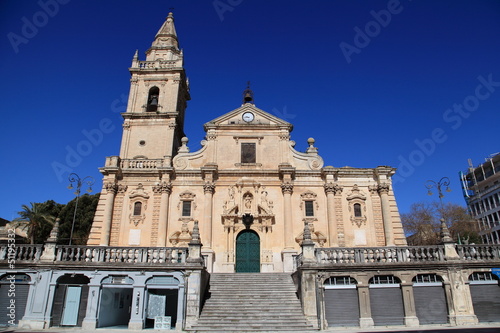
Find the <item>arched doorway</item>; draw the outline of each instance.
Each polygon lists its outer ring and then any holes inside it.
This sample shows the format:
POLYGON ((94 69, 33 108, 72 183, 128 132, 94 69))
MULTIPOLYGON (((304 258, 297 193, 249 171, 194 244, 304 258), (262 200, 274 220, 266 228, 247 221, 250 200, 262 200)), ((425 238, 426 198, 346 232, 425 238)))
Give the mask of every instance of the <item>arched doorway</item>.
POLYGON ((259 237, 257 233, 251 230, 245 230, 240 233, 237 237, 236 242, 236 272, 242 273, 245 272, 260 272, 260 241, 259 237))
POLYGON ((76 326, 81 327, 84 318, 86 314, 86 309, 89 289, 88 284, 90 280, 88 277, 81 274, 66 274, 58 278, 57 282, 52 310, 52 319, 51 326, 76 326))

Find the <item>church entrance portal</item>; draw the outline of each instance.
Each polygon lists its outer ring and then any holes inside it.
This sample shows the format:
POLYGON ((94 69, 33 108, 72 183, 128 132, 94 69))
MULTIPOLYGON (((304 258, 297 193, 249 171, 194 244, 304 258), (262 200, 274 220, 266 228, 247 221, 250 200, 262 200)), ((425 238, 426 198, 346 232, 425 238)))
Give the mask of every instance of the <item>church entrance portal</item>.
POLYGON ((247 272, 260 272, 260 241, 259 237, 255 231, 249 230, 245 230, 240 233, 237 237, 236 242, 236 272, 240 273, 247 272))

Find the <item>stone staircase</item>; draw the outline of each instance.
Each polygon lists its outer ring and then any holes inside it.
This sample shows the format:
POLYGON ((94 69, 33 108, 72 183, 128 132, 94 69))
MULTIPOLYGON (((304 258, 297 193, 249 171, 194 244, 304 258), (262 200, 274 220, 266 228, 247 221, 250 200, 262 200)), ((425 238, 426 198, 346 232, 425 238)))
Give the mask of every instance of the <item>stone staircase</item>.
POLYGON ((296 290, 290 274, 284 273, 213 273, 210 277, 209 297, 206 301, 197 324, 193 325, 192 330, 199 332, 242 332, 263 331, 267 332, 276 331, 313 331, 315 327, 306 320, 299 300, 296 295, 296 290))

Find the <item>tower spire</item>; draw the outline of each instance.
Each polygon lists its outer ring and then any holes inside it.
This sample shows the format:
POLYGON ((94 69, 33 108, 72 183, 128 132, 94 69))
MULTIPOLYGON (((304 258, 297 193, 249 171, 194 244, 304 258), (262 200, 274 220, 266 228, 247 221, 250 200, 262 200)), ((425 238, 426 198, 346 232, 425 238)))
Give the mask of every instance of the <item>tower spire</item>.
POLYGON ((172 52, 176 55, 180 54, 178 39, 174 23, 174 17, 171 11, 166 18, 165 22, 162 25, 155 36, 155 38, 150 48, 146 52, 147 60, 153 61, 157 59, 172 59, 172 52))

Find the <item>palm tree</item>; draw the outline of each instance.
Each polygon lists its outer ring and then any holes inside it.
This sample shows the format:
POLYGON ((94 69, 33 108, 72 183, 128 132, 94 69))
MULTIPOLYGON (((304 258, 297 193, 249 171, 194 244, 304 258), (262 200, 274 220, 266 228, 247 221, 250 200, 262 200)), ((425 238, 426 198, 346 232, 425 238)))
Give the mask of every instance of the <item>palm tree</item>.
POLYGON ((27 232, 27 237, 31 244, 35 244, 36 237, 40 230, 44 228, 45 226, 54 224, 55 217, 44 212, 42 207, 40 203, 30 203, 31 207, 26 205, 22 205, 23 210, 18 212, 19 217, 13 220, 13 226, 27 232))

